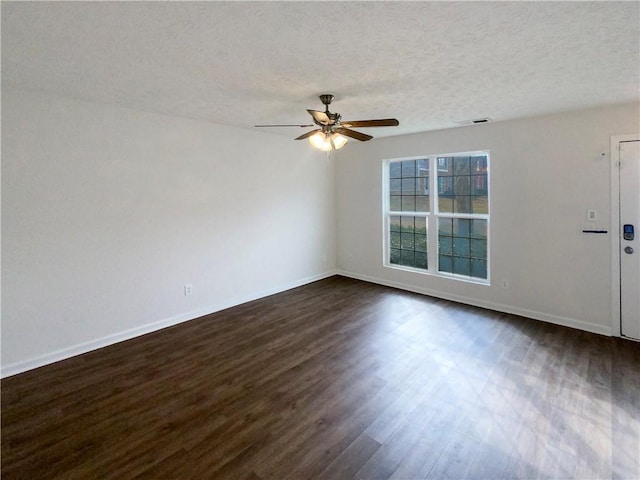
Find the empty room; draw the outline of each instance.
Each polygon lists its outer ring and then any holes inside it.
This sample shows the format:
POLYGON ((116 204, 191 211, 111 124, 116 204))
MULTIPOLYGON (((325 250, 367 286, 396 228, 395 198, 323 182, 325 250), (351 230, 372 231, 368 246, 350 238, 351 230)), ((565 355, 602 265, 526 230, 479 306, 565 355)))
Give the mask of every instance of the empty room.
POLYGON ((1 141, 1 473, 3 479, 246 479, 258 480, 487 479, 639 479, 640 475, 640 239, 635 230, 640 228, 640 2, 241 2, 1 2, 1 141))

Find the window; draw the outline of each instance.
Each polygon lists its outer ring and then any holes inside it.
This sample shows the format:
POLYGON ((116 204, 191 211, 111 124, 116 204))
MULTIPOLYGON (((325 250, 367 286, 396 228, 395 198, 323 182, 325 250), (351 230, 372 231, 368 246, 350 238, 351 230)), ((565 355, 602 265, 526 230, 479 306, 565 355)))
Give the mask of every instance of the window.
POLYGON ((489 152, 473 152, 460 154, 438 155, 418 158, 389 160, 384 163, 385 195, 384 207, 385 229, 385 266, 407 269, 444 276, 488 283, 489 279, 488 257, 489 221, 489 152))

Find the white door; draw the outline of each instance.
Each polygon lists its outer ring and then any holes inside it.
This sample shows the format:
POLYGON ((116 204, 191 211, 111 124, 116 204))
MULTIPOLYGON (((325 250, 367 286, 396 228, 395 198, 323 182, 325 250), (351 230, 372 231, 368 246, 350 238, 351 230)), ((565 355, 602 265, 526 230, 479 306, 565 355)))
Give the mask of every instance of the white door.
POLYGON ((620 252, 619 256, 620 264, 620 290, 621 335, 640 340, 640 237, 640 165, 640 141, 620 142, 620 164, 619 168, 620 196, 620 252))

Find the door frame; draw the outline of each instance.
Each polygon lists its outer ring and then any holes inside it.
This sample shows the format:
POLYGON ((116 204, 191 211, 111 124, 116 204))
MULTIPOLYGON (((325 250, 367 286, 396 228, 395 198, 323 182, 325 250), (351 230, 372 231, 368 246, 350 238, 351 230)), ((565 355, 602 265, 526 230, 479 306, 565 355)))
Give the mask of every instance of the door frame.
POLYGON ((620 206, 619 201, 620 189, 619 176, 620 150, 620 143, 631 141, 640 141, 640 133, 635 134, 617 135, 611 137, 611 154, 610 171, 611 193, 611 215, 610 219, 611 227, 611 322, 611 335, 621 337, 621 311, 620 300, 621 296, 620 263, 621 258, 620 245, 620 206))

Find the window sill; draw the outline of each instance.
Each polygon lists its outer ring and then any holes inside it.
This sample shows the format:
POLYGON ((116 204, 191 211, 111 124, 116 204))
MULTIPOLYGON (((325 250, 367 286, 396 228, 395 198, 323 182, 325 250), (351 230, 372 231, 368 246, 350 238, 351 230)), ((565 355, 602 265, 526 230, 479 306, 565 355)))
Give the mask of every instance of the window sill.
POLYGON ((384 267, 396 270, 398 270, 425 275, 453 280, 457 282, 462 282, 475 284, 485 286, 491 286, 490 279, 482 279, 456 274, 432 271, 415 268, 400 265, 384 263, 384 267))

